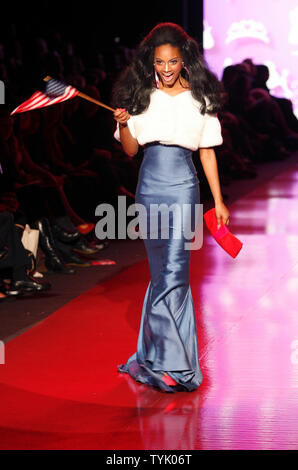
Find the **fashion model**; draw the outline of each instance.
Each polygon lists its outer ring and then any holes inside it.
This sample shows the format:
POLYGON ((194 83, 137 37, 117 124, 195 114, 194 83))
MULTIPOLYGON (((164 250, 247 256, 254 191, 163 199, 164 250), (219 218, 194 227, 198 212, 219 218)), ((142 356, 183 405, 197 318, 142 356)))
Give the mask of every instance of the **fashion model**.
MULTIPOLYGON (((193 231, 195 220, 195 207, 200 203, 199 182, 193 162, 193 152, 199 149, 200 159, 214 199, 217 223, 229 225, 229 212, 223 201, 220 185, 216 157, 213 147, 222 144, 221 127, 216 114, 219 108, 220 85, 217 79, 203 61, 196 42, 178 25, 171 23, 159 23, 140 43, 133 61, 116 82, 113 91, 113 99, 116 109, 113 116, 117 122, 115 136, 121 143, 126 154, 132 157, 137 154, 139 145, 144 146, 144 154, 139 174, 135 200, 145 208, 147 226, 151 224, 150 209, 158 206, 168 208, 174 205, 181 208, 190 207, 186 222, 193 231)), ((185 248, 185 243, 190 241, 185 236, 181 221, 177 224, 173 212, 169 212, 167 227, 150 227, 142 233, 147 253, 151 277, 144 299, 136 353, 129 358, 126 363, 118 366, 118 371, 127 373, 137 381, 167 392, 192 391, 198 388, 203 379, 199 363, 196 322, 189 277, 190 250, 185 248), (161 236, 164 229, 168 229, 169 237, 161 236)))

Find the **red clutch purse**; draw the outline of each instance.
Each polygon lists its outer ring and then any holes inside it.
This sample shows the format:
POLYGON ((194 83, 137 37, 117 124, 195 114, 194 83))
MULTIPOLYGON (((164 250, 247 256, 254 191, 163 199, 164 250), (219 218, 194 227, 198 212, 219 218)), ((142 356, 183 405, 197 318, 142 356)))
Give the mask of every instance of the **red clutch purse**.
POLYGON ((216 209, 212 208, 204 214, 204 217, 206 224, 212 235, 219 245, 230 255, 234 258, 237 256, 243 245, 241 241, 230 232, 226 225, 222 223, 220 228, 217 227, 217 219, 215 214, 215 210, 216 209))

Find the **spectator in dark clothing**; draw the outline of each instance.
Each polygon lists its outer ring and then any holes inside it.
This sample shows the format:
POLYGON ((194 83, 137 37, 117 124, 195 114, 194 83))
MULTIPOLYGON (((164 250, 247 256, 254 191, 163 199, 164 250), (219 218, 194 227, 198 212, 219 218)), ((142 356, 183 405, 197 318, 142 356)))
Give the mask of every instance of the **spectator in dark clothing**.
MULTIPOLYGON (((270 94, 271 98, 278 104, 285 120, 287 128, 298 134, 298 120, 295 115, 293 111, 293 106, 291 100, 283 98, 276 97, 270 94)), ((266 83, 267 83, 270 74, 269 69, 266 65, 256 65, 256 75, 253 81, 252 88, 260 88, 265 90, 270 93, 266 83)))
POLYGON ((30 265, 28 254, 23 246, 19 235, 15 226, 13 216, 10 212, 5 211, 0 213, 0 254, 2 251, 2 255, 0 258, 0 291, 2 294, 2 298, 21 295, 23 293, 38 293, 50 289, 51 285, 46 282, 42 282, 32 277, 28 272, 28 268, 30 265), (5 280, 8 276, 11 281, 8 286, 3 280, 5 275, 5 280), (3 256, 3 249, 5 253, 3 256))
POLYGON ((252 89, 252 82, 248 67, 244 64, 239 64, 235 66, 230 66, 225 69, 223 75, 223 84, 227 93, 228 97, 225 107, 226 110, 236 115, 241 124, 243 132, 247 132, 252 142, 259 146, 258 158, 263 161, 268 160, 282 159, 290 155, 285 147, 289 133, 281 112, 276 104, 265 90, 252 89))

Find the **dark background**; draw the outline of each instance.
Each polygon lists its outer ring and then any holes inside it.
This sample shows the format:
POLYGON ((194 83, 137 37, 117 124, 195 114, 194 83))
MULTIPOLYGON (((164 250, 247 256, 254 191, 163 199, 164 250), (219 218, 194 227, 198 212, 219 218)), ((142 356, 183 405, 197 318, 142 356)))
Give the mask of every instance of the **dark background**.
POLYGON ((0 37, 5 33, 5 23, 17 23, 27 30, 42 33, 45 24, 57 27, 71 37, 80 41, 82 47, 98 45, 102 48, 104 43, 105 47, 116 38, 120 38, 121 43, 134 48, 139 42, 157 23, 167 21, 178 23, 202 46, 203 0, 188 0, 130 1, 126 0, 118 1, 107 0, 103 1, 75 0, 76 1, 39 0, 41 1, 5 2, 5 20, 1 23, 0 37))

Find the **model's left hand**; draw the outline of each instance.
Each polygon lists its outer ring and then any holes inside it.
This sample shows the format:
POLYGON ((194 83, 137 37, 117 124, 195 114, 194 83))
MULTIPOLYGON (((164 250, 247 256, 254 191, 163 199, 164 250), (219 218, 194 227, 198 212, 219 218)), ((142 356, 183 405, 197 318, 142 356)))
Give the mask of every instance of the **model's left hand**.
POLYGON ((229 225, 230 219, 230 215, 229 211, 223 202, 220 202, 215 204, 215 212, 217 220, 217 223, 220 228, 221 224, 221 220, 225 225, 229 225))

